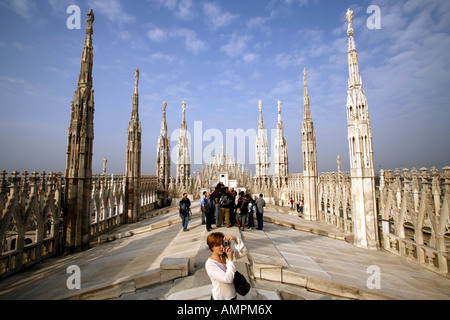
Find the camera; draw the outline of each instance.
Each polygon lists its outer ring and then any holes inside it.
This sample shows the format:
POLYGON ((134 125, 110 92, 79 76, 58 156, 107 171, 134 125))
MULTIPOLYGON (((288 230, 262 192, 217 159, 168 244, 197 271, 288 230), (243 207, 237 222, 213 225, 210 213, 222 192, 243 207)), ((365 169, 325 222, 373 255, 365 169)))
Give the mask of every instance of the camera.
POLYGON ((231 246, 231 242, 227 240, 224 240, 223 243, 223 247, 226 248, 231 246))

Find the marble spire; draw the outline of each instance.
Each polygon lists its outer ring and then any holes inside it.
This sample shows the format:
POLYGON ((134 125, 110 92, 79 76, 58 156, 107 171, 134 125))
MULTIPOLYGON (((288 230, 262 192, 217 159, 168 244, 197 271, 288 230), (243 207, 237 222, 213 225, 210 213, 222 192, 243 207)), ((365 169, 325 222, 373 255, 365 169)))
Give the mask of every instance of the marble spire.
POLYGON ((354 12, 349 8, 346 15, 348 25, 348 64, 349 72, 347 106, 348 136, 350 160, 350 173, 352 181, 352 213, 354 224, 355 238, 354 242, 357 246, 365 248, 376 249, 379 247, 378 240, 378 232, 376 212, 375 181, 375 175, 373 159, 372 133, 369 118, 368 104, 363 89, 362 80, 360 75, 358 57, 354 38, 353 19, 354 12))

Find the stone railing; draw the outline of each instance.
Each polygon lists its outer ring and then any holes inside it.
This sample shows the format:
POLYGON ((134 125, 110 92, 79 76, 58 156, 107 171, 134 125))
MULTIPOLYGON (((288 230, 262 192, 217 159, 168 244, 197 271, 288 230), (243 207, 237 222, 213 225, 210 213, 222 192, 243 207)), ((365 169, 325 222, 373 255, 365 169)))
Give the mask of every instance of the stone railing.
POLYGON ((328 172, 319 174, 318 196, 319 214, 319 220, 323 221, 345 232, 352 233, 353 231, 353 226, 351 210, 351 180, 349 172, 328 172))
POLYGON ((60 229, 61 221, 62 184, 62 173, 40 173, 34 172, 30 174, 25 171, 20 177, 18 172, 14 172, 8 177, 6 171, 1 171, 0 176, 0 239, 1 243, 0 260, 0 279, 25 267, 29 266, 57 253, 61 245, 61 233, 60 229))
POLYGON ((444 173, 439 173, 434 166, 429 173, 427 168, 416 169, 390 170, 382 170, 380 180, 379 210, 382 220, 382 235, 383 247, 388 251, 415 262, 439 274, 449 277, 450 221, 449 217, 450 203, 450 167, 443 168, 444 173))
POLYGON ((288 181, 289 197, 292 198, 297 204, 300 200, 304 199, 303 186, 303 175, 300 173, 296 174, 289 174, 288 177, 288 181))
POLYGON ((140 179, 141 207, 139 211, 139 215, 144 214, 156 208, 156 203, 160 197, 158 197, 158 179, 156 175, 143 175, 140 179))
POLYGON ((124 175, 103 175, 93 175, 92 183, 91 204, 91 216, 90 235, 93 236, 103 233, 119 225, 123 224, 124 220, 124 208, 125 204, 124 185, 125 187, 124 175))

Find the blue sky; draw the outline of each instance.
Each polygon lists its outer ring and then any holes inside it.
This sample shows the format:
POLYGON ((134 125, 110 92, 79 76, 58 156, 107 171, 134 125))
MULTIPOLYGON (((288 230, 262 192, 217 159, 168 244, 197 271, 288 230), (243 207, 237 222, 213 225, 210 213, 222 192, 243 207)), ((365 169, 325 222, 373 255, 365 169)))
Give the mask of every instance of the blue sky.
MULTIPOLYGON (((160 130, 163 100, 167 102, 168 129, 171 134, 181 126, 181 101, 186 100, 188 128, 194 136, 194 121, 201 121, 202 129, 196 138, 203 150, 211 144, 206 133, 222 132, 225 140, 227 129, 256 130, 258 125, 258 101, 262 99, 265 124, 269 131, 276 128, 278 99, 282 102, 282 116, 288 145, 290 174, 301 172, 301 126, 303 115, 303 94, 302 71, 307 68, 312 117, 316 132, 319 171, 337 171, 336 157, 342 155, 342 170, 349 169, 346 113, 347 79, 347 42, 345 14, 348 7, 355 11, 354 29, 365 93, 368 99, 373 138, 375 169, 415 168, 450 165, 450 62, 450 1, 402 0, 404 1, 234 0, 221 1, 193 0, 0 0, 0 171, 64 171, 71 100, 76 87, 85 35, 85 15, 91 7, 95 14, 93 41, 94 45, 95 132, 93 166, 95 173, 101 173, 103 156, 108 158, 108 173, 123 173, 125 169, 125 153, 128 123, 130 119, 135 67, 140 68, 140 119, 142 123, 142 173, 155 175, 156 145, 160 130), (68 29, 66 23, 70 15, 65 11, 71 4, 81 8, 81 29, 68 29), (371 5, 379 6, 381 15, 381 29, 369 29, 366 22, 371 16, 366 9, 371 5)), ((254 153, 254 146, 247 144, 247 153, 254 153)), ((170 144, 176 148, 176 136, 170 144)))

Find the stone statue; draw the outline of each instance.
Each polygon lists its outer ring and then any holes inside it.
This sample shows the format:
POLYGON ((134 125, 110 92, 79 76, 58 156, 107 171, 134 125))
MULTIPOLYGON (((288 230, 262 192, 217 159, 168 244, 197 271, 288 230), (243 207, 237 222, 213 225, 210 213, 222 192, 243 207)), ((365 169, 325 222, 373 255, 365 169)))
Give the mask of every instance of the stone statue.
POLYGON ((136 68, 135 79, 135 87, 138 87, 139 79, 139 70, 140 69, 136 68))
POLYGON ((163 105, 163 112, 166 113, 167 104, 164 100, 163 105))
POLYGON ((183 99, 182 106, 183 112, 187 111, 186 110, 186 103, 183 99))
POLYGON ((281 103, 282 105, 281 101, 278 100, 278 112, 280 115, 281 111, 281 103))
POLYGON ((107 158, 105 156, 103 159, 103 174, 106 174, 107 158))
POLYGON ((92 9, 91 8, 87 14, 88 18, 87 17, 86 23, 87 23, 89 28, 92 28, 94 20, 95 20, 95 17, 92 9))
POLYGON ((341 170, 341 159, 340 155, 338 155, 337 162, 338 168, 338 172, 342 171, 341 170))
POLYGON ((353 33, 353 29, 352 25, 353 23, 353 19, 354 11, 352 11, 349 7, 346 14, 346 19, 349 24, 348 27, 348 34, 349 34, 353 33))
POLYGON ((262 106, 263 108, 262 103, 262 102, 263 101, 259 100, 259 109, 261 113, 262 111, 262 106))
POLYGON ((303 79, 305 85, 306 83, 307 76, 306 69, 307 68, 304 68, 303 73, 303 79))

